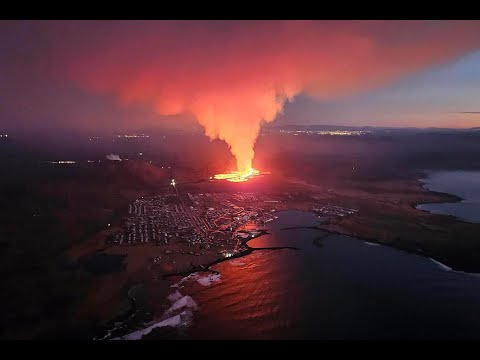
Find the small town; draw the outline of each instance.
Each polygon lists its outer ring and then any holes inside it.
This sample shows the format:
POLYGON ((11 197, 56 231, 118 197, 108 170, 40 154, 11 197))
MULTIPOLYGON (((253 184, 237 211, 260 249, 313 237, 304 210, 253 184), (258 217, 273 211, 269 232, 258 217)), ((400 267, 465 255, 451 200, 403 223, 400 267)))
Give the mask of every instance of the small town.
POLYGON ((253 193, 216 193, 180 194, 170 193, 147 198, 143 197, 136 200, 128 206, 128 214, 124 217, 122 225, 123 230, 111 235, 106 243, 125 246, 140 245, 150 243, 158 245, 168 245, 172 242, 184 242, 191 246, 202 249, 208 249, 213 246, 217 247, 227 245, 241 244, 239 240, 258 235, 259 231, 255 226, 262 226, 274 219, 276 201, 261 198, 253 193), (246 231, 245 225, 250 225, 246 231))
POLYGON ((345 208, 340 206, 328 204, 323 206, 314 207, 313 206, 312 211, 321 216, 332 217, 332 216, 343 217, 357 213, 358 211, 357 209, 345 208))

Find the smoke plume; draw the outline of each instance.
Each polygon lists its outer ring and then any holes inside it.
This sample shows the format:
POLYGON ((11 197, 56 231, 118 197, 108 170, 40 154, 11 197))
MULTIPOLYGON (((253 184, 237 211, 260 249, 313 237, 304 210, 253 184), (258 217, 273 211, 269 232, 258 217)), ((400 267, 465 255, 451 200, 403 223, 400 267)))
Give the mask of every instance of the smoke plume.
POLYGON ((433 65, 451 61, 480 45, 480 22, 458 21, 454 22, 406 21, 343 22, 281 21, 259 22, 182 22, 161 22, 89 23, 90 29, 79 23, 64 31, 75 46, 75 50, 64 50, 62 69, 67 69, 69 79, 92 91, 117 95, 123 104, 142 104, 153 107, 161 115, 190 114, 202 125, 208 138, 225 140, 236 159, 238 170, 244 172, 251 168, 254 157, 254 147, 262 122, 272 122, 284 108, 285 103, 301 93, 321 99, 329 99, 371 89, 433 65), (83 44, 83 52, 78 51, 79 44, 83 44))

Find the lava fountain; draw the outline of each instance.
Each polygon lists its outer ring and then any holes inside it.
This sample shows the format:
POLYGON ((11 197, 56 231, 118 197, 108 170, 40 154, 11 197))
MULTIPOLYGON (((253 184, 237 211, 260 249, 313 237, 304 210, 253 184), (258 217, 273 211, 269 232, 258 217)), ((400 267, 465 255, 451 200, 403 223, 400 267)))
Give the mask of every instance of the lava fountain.
POLYGON ((231 171, 227 173, 218 174, 214 175, 214 179, 221 180, 226 180, 232 182, 243 182, 249 180, 249 179, 260 175, 260 171, 253 168, 250 168, 247 172, 235 171, 231 171))

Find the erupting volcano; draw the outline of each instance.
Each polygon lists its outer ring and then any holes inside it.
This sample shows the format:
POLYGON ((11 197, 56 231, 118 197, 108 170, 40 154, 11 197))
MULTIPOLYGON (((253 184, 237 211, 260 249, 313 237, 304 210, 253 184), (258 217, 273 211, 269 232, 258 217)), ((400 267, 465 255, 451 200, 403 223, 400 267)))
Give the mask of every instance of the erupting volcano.
POLYGON ((226 180, 232 182, 243 182, 253 177, 259 176, 261 173, 257 170, 253 168, 250 168, 247 172, 235 171, 231 171, 227 173, 219 174, 214 175, 214 178, 218 180, 226 180))
MULTIPOLYGON (((209 140, 223 140, 236 160, 236 170, 216 177, 233 181, 244 181, 259 174, 251 167, 255 154, 254 148, 262 124, 273 122, 283 111, 286 105, 299 95, 327 103, 332 100, 377 88, 433 65, 451 61, 480 44, 479 32, 480 22, 451 22, 389 22, 251 21, 243 22, 199 21, 177 22, 134 22, 101 24, 101 31, 92 36, 50 42, 56 46, 42 53, 48 54, 48 62, 55 58, 58 63, 47 68, 62 70, 56 76, 63 82, 67 79, 94 93, 115 95, 121 103, 150 108, 155 114, 155 120, 176 126, 180 123, 193 127, 192 120, 201 124, 209 140), (82 51, 70 49, 72 43, 81 39, 82 51)), ((93 24, 74 24, 64 33, 72 35, 79 28, 86 32, 93 24)))

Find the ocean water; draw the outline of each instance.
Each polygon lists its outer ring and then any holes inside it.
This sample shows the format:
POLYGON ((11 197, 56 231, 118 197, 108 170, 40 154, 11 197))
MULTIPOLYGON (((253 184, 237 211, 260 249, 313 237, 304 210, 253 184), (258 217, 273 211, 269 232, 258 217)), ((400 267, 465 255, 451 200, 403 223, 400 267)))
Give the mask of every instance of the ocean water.
MULTIPOLYGON (((379 246, 353 238, 306 228, 284 229, 285 227, 314 225, 317 221, 314 214, 290 210, 277 213, 278 219, 270 224, 271 235, 266 235, 248 242, 251 247, 280 246, 296 246, 299 250, 291 249, 256 251, 247 256, 220 263, 213 268, 220 273, 211 281, 198 281, 203 276, 212 277, 207 274, 191 276, 171 290, 191 298, 196 303, 186 331, 189 338, 200 339, 409 339, 480 338, 480 279, 478 275, 452 271, 447 267, 428 258, 406 253, 389 247, 379 246)), ((181 298, 178 294, 172 298, 181 298)))
POLYGON ((429 174, 428 178, 421 180, 425 183, 424 187, 432 191, 442 192, 452 194, 460 197, 464 200, 454 203, 422 204, 417 206, 418 209, 437 214, 451 215, 468 222, 476 223, 480 223, 480 171, 441 171, 429 174))

